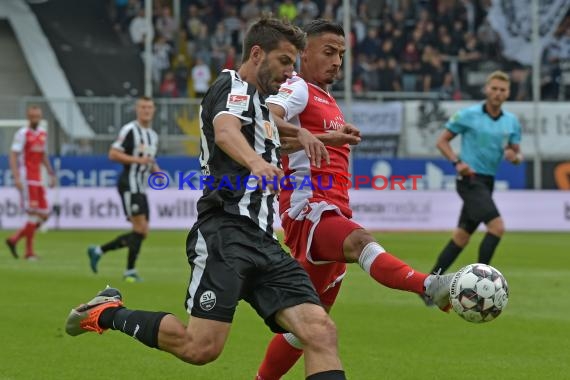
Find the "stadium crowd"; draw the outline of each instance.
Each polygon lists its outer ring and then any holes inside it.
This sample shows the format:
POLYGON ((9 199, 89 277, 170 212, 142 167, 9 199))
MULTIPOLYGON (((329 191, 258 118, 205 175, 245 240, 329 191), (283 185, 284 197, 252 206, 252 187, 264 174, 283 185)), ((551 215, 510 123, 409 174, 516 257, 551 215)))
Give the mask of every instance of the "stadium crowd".
MULTIPOLYGON (((475 72, 489 72, 498 68, 510 72, 512 81, 511 100, 527 100, 531 99, 530 68, 504 58, 501 53, 501 40, 486 18, 492 0, 359 0, 351 2, 352 29, 350 39, 353 55, 353 76, 352 91, 356 96, 370 92, 404 91, 411 93, 430 93, 442 99, 459 99, 480 98, 481 83, 469 84, 469 74, 475 72)), ((157 96, 168 97, 201 96, 219 71, 224 68, 235 69, 241 60, 241 39, 248 26, 263 13, 270 12, 301 26, 318 17, 330 19, 342 23, 344 11, 341 0, 181 0, 180 21, 173 16, 171 0, 153 0, 153 30, 147 32, 143 0, 112 0, 111 13, 117 30, 129 35, 132 41, 143 52, 146 32, 153 34, 153 77, 157 96)), ((555 44, 547 48, 544 55, 542 77, 543 99, 558 99, 561 79, 561 63, 570 61, 570 19, 567 15, 557 32, 555 44)), ((343 90, 343 81, 338 81, 333 90, 343 90)))

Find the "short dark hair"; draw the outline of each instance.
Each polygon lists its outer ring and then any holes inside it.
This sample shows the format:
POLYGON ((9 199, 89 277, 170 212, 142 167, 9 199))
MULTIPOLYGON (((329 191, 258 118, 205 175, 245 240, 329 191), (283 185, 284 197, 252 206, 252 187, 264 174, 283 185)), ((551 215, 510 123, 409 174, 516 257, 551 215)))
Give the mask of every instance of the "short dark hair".
POLYGON ((345 33, 343 28, 341 24, 329 20, 323 19, 316 19, 308 23, 304 28, 303 28, 308 37, 316 36, 325 33, 330 33, 344 37, 345 33))
POLYGON ((249 58, 252 46, 258 45, 263 51, 268 52, 275 50, 281 41, 286 40, 292 44, 300 51, 304 49, 305 45, 305 33, 299 28, 276 18, 267 17, 263 17, 252 25, 248 30, 244 39, 243 47, 242 62, 246 62, 249 58))

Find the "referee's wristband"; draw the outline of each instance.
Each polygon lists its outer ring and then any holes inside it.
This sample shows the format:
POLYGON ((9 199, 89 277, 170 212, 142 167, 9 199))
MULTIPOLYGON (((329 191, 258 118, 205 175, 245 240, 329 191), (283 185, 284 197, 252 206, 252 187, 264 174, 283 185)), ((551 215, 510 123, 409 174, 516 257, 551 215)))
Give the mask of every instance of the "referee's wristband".
POLYGON ((458 158, 456 160, 452 161, 454 167, 458 164, 462 162, 462 160, 458 158))

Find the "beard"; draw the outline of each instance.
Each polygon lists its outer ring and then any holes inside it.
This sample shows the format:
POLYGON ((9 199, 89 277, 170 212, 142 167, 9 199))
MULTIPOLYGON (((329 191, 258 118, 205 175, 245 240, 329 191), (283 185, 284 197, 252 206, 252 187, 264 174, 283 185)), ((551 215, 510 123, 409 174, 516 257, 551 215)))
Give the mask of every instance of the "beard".
POLYGON ((274 95, 278 93, 279 87, 275 85, 274 78, 271 72, 267 58, 261 64, 259 68, 258 76, 258 80, 260 87, 260 92, 265 95, 274 95))

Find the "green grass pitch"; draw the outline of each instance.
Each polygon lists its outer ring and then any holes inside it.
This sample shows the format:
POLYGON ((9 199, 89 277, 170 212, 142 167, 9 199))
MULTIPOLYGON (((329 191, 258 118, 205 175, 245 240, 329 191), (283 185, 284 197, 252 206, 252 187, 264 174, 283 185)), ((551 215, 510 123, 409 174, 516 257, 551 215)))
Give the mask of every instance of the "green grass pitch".
MULTIPOLYGON (((146 282, 134 284, 123 283, 121 278, 126 256, 125 250, 110 253, 100 262, 100 274, 94 275, 89 271, 85 249, 89 243, 101 243, 115 236, 113 231, 51 231, 37 234, 36 245, 42 260, 34 262, 12 259, 4 245, 0 246, 0 379, 137 379, 252 380, 271 333, 245 302, 239 306, 227 346, 219 360, 202 367, 190 366, 165 353, 150 349, 117 332, 108 332, 101 336, 92 333, 73 338, 64 334, 63 323, 71 307, 88 300, 107 284, 121 288, 127 306, 131 308, 170 311, 187 321, 183 304, 188 278, 188 269, 184 249, 186 233, 182 231, 153 231, 145 243, 139 261, 139 270, 146 282)), ((503 239, 493 263, 507 278, 510 288, 510 300, 507 309, 496 321, 481 325, 468 324, 452 312, 448 315, 432 308, 424 307, 416 295, 387 289, 378 285, 356 266, 351 266, 332 314, 339 330, 340 352, 349 379, 475 379, 488 378, 509 379, 570 379, 570 349, 568 343, 570 327, 570 305, 568 294, 570 287, 570 234, 509 232, 503 239)), ((429 270, 441 248, 449 239, 449 233, 377 233, 376 237, 383 246, 419 270, 429 270)), ((476 261, 477 247, 482 235, 478 233, 453 268, 476 261)), ((302 360, 284 379, 304 379, 302 360)))

